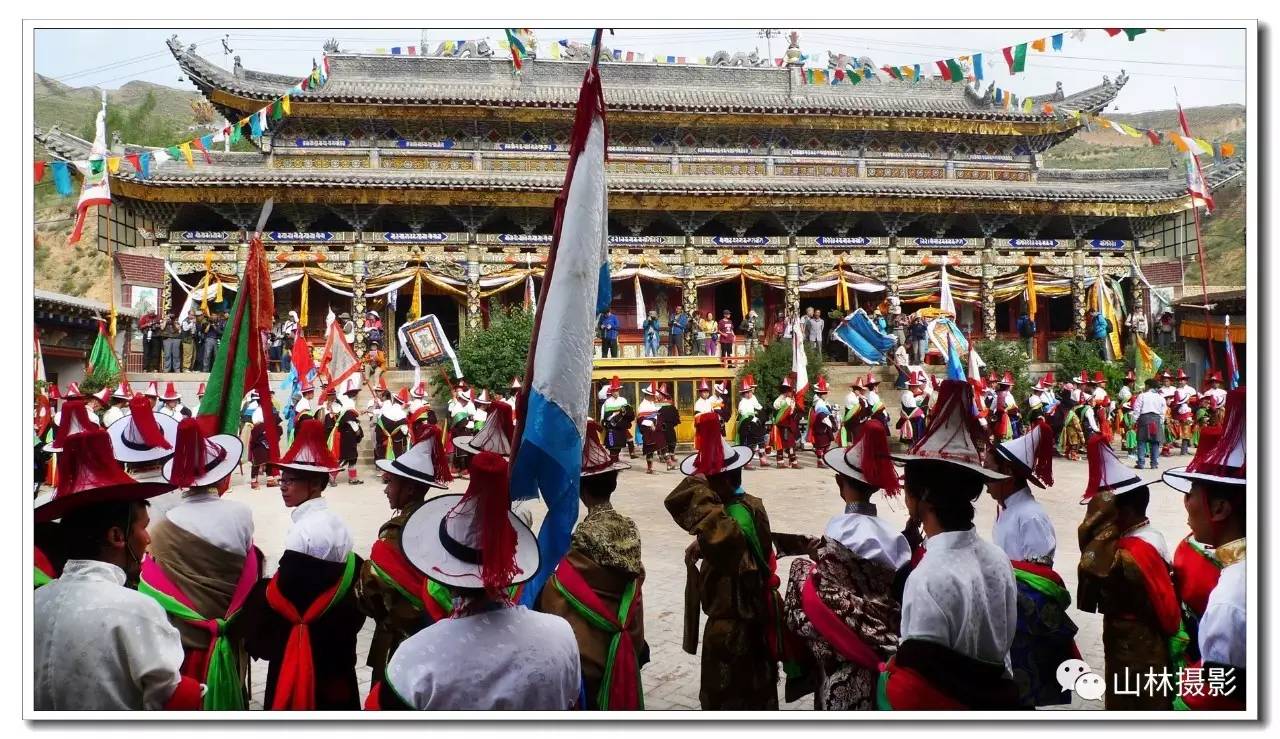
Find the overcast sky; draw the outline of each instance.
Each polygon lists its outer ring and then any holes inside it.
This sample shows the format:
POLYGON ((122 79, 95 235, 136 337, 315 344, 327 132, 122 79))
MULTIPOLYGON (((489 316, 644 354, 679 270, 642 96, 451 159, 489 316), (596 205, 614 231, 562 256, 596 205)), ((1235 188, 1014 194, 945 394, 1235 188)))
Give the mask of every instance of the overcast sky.
MULTIPOLYGON (((1073 29, 1060 27, 1031 29, 799 29, 801 47, 811 58, 809 65, 826 66, 826 50, 868 56, 879 66, 920 64, 931 68, 935 60, 979 52, 986 54, 986 79, 1021 96, 1052 92, 1059 80, 1068 94, 1098 84, 1104 74, 1114 79, 1123 68, 1131 79, 1111 110, 1135 112, 1173 107, 1175 86, 1184 107, 1246 102, 1247 56, 1245 29, 1172 29, 1162 32, 1150 31, 1129 42, 1124 35, 1109 37, 1102 29, 1089 30, 1083 42, 1066 36, 1062 52, 1028 53, 1026 72, 1011 78, 999 52, 1002 47, 1073 29)), ((443 39, 487 38, 497 53, 503 29, 239 28, 173 28, 165 29, 37 29, 34 33, 34 71, 73 86, 117 87, 133 79, 191 90, 163 41, 176 32, 184 44, 197 43, 200 55, 229 68, 232 58, 223 53, 224 36, 246 68, 302 77, 309 71, 312 59, 321 57, 323 40, 335 36, 344 50, 372 52, 379 47, 418 45, 424 37, 432 50, 443 39)), ((719 50, 769 53, 769 43, 754 29, 618 29, 604 41, 608 46, 652 55, 702 57, 719 50)), ((560 38, 589 42, 589 29, 536 29, 540 50, 560 38)), ((787 28, 771 41, 773 57, 784 55, 787 28)))

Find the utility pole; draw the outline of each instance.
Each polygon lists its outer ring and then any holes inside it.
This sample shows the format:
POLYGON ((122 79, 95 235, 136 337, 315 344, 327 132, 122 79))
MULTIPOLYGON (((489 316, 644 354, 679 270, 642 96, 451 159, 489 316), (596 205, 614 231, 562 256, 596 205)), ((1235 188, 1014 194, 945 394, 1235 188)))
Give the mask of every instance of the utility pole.
POLYGON ((758 32, 758 37, 766 40, 767 48, 767 58, 772 62, 771 42, 772 38, 781 36, 781 29, 760 29, 758 32))

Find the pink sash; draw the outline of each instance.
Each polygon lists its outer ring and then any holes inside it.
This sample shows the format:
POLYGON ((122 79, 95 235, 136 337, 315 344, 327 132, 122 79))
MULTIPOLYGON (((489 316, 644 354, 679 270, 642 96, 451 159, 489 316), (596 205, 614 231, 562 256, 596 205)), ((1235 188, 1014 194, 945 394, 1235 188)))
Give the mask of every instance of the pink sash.
POLYGON ((815 580, 818 576, 816 566, 810 568, 810 575, 802 586, 801 605, 804 612, 817 632, 828 641, 841 657, 862 668, 879 671, 882 661, 876 652, 869 646, 838 616, 823 602, 816 590, 815 580))
MULTIPOLYGON (((238 611, 257 582, 259 569, 259 552, 251 541, 242 570, 226 614, 211 617, 199 624, 210 630, 211 638, 216 639, 219 635, 216 620, 228 617, 238 611)), ((153 557, 146 555, 142 564, 142 579, 155 589, 173 598, 195 612, 195 606, 176 584, 171 581, 153 557)))

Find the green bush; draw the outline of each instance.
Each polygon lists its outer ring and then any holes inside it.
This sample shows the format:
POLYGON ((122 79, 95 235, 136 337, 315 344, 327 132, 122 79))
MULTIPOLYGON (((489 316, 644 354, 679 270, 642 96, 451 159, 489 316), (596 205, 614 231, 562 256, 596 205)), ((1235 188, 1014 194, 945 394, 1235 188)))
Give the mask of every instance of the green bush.
MULTIPOLYGON (((756 395, 764 406, 771 407, 772 402, 780 393, 782 380, 790 373, 792 365, 791 345, 789 341, 776 341, 755 354, 750 361, 741 368, 738 378, 751 374, 756 384, 756 395)), ((807 370, 811 388, 817 376, 821 374, 824 366, 824 358, 806 343, 807 370)), ((812 390, 806 395, 806 404, 812 397, 812 390)))
MULTIPOLYGON (((1096 341, 1074 339, 1058 341, 1053 358, 1059 366, 1058 380, 1063 381, 1074 381, 1082 371, 1087 371, 1091 376, 1100 371, 1106 380, 1106 390, 1113 395, 1118 392, 1128 371, 1135 367, 1133 346, 1126 349, 1124 361, 1108 362, 1101 354, 1096 341)), ((1175 373, 1180 365, 1170 351, 1155 349, 1164 363, 1162 368, 1175 373)))
POLYGON ((1025 343, 1021 341, 995 340, 983 340, 974 343, 974 349, 986 364, 985 371, 987 376, 994 372, 1001 378, 1007 372, 1012 373, 1015 383, 1012 389, 1016 398, 1024 398, 1029 395, 1032 382, 1029 373, 1030 361, 1025 350, 1025 343))
POLYGON ((95 393, 105 387, 114 388, 118 383, 120 379, 120 375, 119 371, 112 371, 101 367, 95 368, 93 372, 87 374, 85 378, 79 383, 79 387, 82 394, 87 396, 95 393))
MULTIPOLYGON (((456 352, 459 364, 468 383, 477 393, 481 390, 505 392, 509 389, 512 378, 524 375, 532 339, 534 316, 520 305, 491 311, 488 329, 466 332, 460 340, 456 352)), ((431 382, 436 397, 447 402, 451 390, 439 374, 431 382)))

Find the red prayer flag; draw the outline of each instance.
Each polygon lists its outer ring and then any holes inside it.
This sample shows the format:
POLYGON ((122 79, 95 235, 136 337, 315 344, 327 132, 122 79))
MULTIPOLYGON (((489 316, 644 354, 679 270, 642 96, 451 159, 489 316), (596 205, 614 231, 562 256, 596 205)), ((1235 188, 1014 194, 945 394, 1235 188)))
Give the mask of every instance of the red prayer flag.
POLYGON ((202 152, 207 164, 213 164, 211 157, 200 138, 198 137, 193 139, 191 143, 194 148, 202 152))
POLYGON ((125 156, 126 159, 137 173, 141 173, 141 168, 140 155, 136 154, 130 154, 125 156))
POLYGON ((1156 131, 1148 128, 1145 132, 1146 137, 1150 140, 1153 145, 1160 145, 1161 141, 1160 134, 1156 131))
POLYGON ((944 80, 951 81, 951 73, 949 68, 945 61, 941 60, 935 62, 939 70, 940 75, 944 80))
POLYGON ((1123 31, 1119 28, 1107 28, 1103 30, 1105 30, 1109 37, 1113 37, 1117 35, 1123 31))
POLYGON ((42 181, 46 167, 46 162, 42 161, 36 161, 34 164, 34 174, 35 182, 38 183, 42 181))

